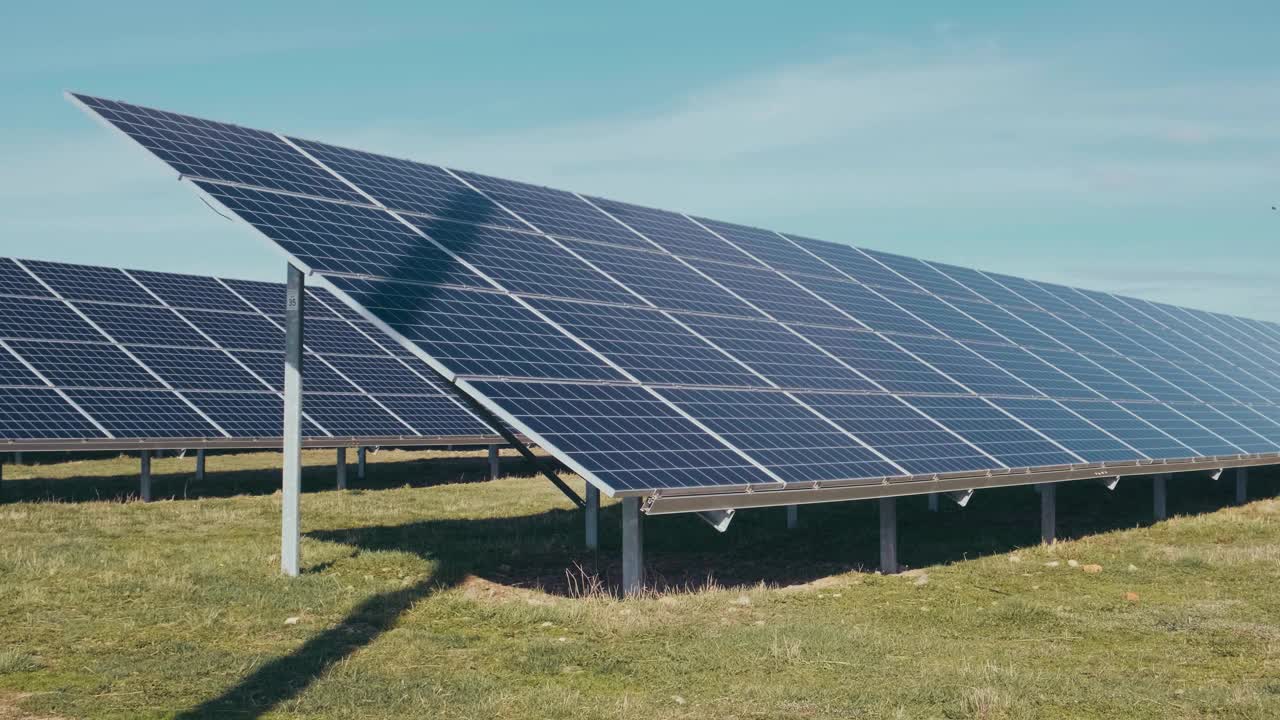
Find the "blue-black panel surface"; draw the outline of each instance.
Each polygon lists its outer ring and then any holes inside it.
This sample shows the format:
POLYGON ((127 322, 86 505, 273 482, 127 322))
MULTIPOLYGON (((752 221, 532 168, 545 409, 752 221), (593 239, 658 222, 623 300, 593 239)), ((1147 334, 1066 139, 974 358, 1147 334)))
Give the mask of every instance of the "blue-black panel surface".
MULTIPOLYGON (((267 392, 189 392, 185 396, 203 412, 235 438, 278 438, 282 436, 283 402, 279 394, 267 392)), ((302 435, 310 437, 322 437, 326 435, 304 417, 302 421, 302 435)), ((308 410, 304 405, 304 414, 308 410)))
POLYGON ((933 334, 942 334, 956 340, 994 343, 1005 343, 1004 339, 938 297, 918 292, 901 291, 888 288, 879 290, 887 299, 916 316, 936 330, 933 334))
MULTIPOLYGON (((1031 352, 1040 359, 1085 386, 1111 400, 1152 400, 1151 396, 1130 384, 1092 361, 1086 356, 1070 351, 1038 348, 1031 352)), ((1073 397, 1071 394, 1046 391, 1047 395, 1060 398, 1073 397)))
POLYGON ((14 355, 0 347, 0 385, 7 386, 22 386, 41 387, 46 385, 14 355))
POLYGON ((0 294, 29 297, 53 298, 52 294, 14 261, 8 258, 0 258, 0 294))
POLYGON ((760 266, 758 262, 683 215, 671 212, 599 198, 591 197, 590 201, 655 244, 675 255, 690 258, 700 258, 756 266, 760 266))
POLYGON ((921 335, 938 335, 938 332, 915 317, 889 302, 866 286, 853 282, 797 275, 793 279, 866 326, 881 332, 921 335))
POLYGON ((218 390, 263 391, 266 387, 220 350, 208 349, 137 346, 129 348, 131 352, 168 383, 179 390, 218 390))
POLYGON ((967 390, 874 333, 846 329, 796 325, 794 329, 819 346, 890 392, 968 394, 967 390))
POLYGON ((1094 402, 1065 400, 1061 403, 1090 422, 1152 458, 1168 460, 1195 457, 1198 453, 1149 423, 1134 415, 1120 405, 1110 402, 1094 402))
POLYGON ((1261 453, 1274 452, 1278 449, 1274 443, 1212 407, 1208 405, 1197 403, 1187 403, 1174 406, 1176 410, 1230 443, 1248 453, 1261 453))
POLYGON ((920 260, 893 254, 868 250, 863 250, 869 256, 932 293, 947 297, 954 297, 972 300, 980 300, 981 298, 964 286, 920 260))
POLYGON ((21 338, 55 340, 90 341, 102 342, 106 338, 60 301, 0 296, 0 339, 16 339, 21 338))
POLYGON ((513 292, 619 303, 635 303, 636 299, 622 287, 557 245, 553 240, 537 232, 483 227, 414 217, 409 220, 442 245, 498 283, 502 288, 513 292))
POLYGON ((824 390, 877 390, 875 386, 860 377, 856 373, 777 323, 694 315, 680 315, 680 319, 697 333, 743 362, 781 387, 788 388, 824 390))
POLYGON ((861 323, 851 318, 811 292, 794 284, 773 270, 751 268, 695 259, 689 263, 754 306, 778 320, 784 322, 797 322, 849 327, 862 327, 861 323))
POLYGON ((507 296, 498 294, 379 281, 337 277, 331 280, 334 284, 456 374, 554 379, 621 380, 626 379, 588 351, 507 296))
POLYGON ((14 340, 9 343, 13 349, 30 363, 56 387, 65 388, 75 387, 132 388, 162 388, 162 384, 115 345, 100 343, 78 343, 14 340))
POLYGON ((766 387, 768 383, 734 360, 670 319, 660 311, 564 301, 533 299, 531 305, 580 338, 641 381, 649 383, 727 386, 766 387))
POLYGON ((971 350, 1047 396, 1061 398, 1100 398, 1099 394, 1066 375, 1024 349, 1016 347, 975 343, 966 345, 971 350))
POLYGON ((163 390, 95 389, 68 389, 67 395, 117 438, 181 438, 222 437, 221 433, 171 391, 163 390))
POLYGON ((694 418, 742 450, 788 483, 866 479, 905 474, 841 430, 817 416, 784 394, 779 392, 688 389, 661 389, 660 393, 694 418))
POLYGON ((113 268, 27 260, 24 264, 62 297, 72 300, 91 300, 150 305, 158 304, 155 299, 121 270, 113 268))
MULTIPOLYGON (((130 271, 130 275, 166 303, 174 308, 185 308, 245 312, 254 309, 228 289, 216 278, 188 275, 141 271, 130 271)), ((276 312, 284 311, 281 306, 276 312)))
POLYGON ((473 189, 468 187, 443 168, 421 163, 305 140, 290 138, 303 150, 390 209, 426 214, 465 222, 522 228, 527 226, 473 189))
MULTIPOLYGON (((564 243, 572 250, 600 269, 623 283, 638 296, 660 308, 757 318, 764 317, 744 302, 674 257, 655 251, 645 251, 569 240, 564 243)), ((631 294, 620 301, 626 304, 643 305, 643 301, 631 294)))
MULTIPOLYGON (((307 353, 303 359, 303 388, 304 394, 312 392, 356 392, 356 387, 336 373, 313 353, 307 353)), ((284 352, 234 351, 232 354, 255 374, 263 379, 275 390, 279 391, 283 390, 284 368, 284 352)))
POLYGON ((365 202, 364 198, 283 141, 271 133, 83 95, 74 96, 107 121, 127 134, 183 175, 259 186, 286 191, 355 202, 365 202))
POLYGON ((647 241, 572 193, 560 190, 472 173, 458 171, 459 175, 486 195, 541 231, 554 235, 643 248, 652 247, 647 241))
POLYGON ((1033 432, 979 398, 953 397, 904 397, 905 400, 968 441, 1012 468, 1069 465, 1081 462, 1079 458, 1063 451, 1059 447, 1033 432))
MULTIPOLYGON (((209 336, 216 345, 225 349, 283 351, 285 339, 283 329, 256 312, 235 313, 198 310, 181 310, 181 314, 202 332, 209 336)), ((304 324, 305 339, 309 344, 319 333, 313 331, 313 326, 317 322, 304 324)))
POLYGON ((777 481, 717 440, 644 389, 631 386, 591 385, 489 381, 471 381, 477 391, 494 401, 551 446, 566 454, 614 490, 718 486, 731 487, 780 485, 777 481))
POLYGON ((441 395, 415 394, 413 395, 374 395, 376 399, 417 431, 420 435, 430 436, 494 435, 495 431, 461 408, 455 401, 441 395))
POLYGON ((1052 400, 997 398, 991 401, 1024 423, 1035 429, 1089 462, 1120 462, 1144 459, 1144 455, 1079 417, 1052 400))
POLYGON ((75 306, 115 340, 126 345, 137 344, 191 347, 210 347, 210 343, 171 310, 159 307, 129 306, 91 302, 78 302, 75 306))
POLYGON ((198 186, 315 271, 360 274, 400 280, 485 287, 491 286, 474 273, 383 210, 239 187, 223 186, 196 182, 198 186))
POLYGON ((893 341, 903 347, 947 376, 975 393, 987 395, 1042 396, 1040 392, 983 358, 979 353, 984 345, 973 343, 974 350, 950 339, 942 338, 907 336, 894 336, 893 341))
POLYGON ((414 435, 413 431, 378 405, 365 394, 353 394, 306 393, 302 407, 308 416, 334 436, 389 436, 414 435))
POLYGON ((1151 403, 1123 403, 1126 409, 1175 438, 1183 444, 1194 449, 1198 456, 1209 457, 1221 455, 1232 456, 1245 452, 1174 409, 1187 407, 1195 403, 1190 403, 1175 405, 1151 403))
POLYGON ((71 439, 104 438, 104 434, 52 389, 30 388, 9 388, 0 394, 0 438, 18 440, 71 439))
POLYGON ((784 237, 774 232, 753 227, 695 217, 696 221, 767 266, 781 272, 791 272, 840 278, 841 273, 784 237))
POLYGON ((798 393, 797 398, 850 432, 913 475, 985 470, 1000 467, 998 463, 897 398, 889 395, 871 394, 798 393))

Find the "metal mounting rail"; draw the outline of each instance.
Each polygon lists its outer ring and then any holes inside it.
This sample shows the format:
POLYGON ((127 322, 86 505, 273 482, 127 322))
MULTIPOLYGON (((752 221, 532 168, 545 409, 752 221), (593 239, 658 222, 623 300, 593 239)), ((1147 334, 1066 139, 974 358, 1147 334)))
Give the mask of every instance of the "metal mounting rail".
POLYGON ((1237 467, 1250 467, 1280 464, 1280 454, 1264 455, 1123 466, 1099 466, 1084 468, 943 478, 923 476, 899 481, 840 486, 729 493, 681 493, 677 491, 658 491, 646 497, 643 508, 646 514, 655 515, 859 500, 1059 482, 1073 480, 1200 471, 1237 467))

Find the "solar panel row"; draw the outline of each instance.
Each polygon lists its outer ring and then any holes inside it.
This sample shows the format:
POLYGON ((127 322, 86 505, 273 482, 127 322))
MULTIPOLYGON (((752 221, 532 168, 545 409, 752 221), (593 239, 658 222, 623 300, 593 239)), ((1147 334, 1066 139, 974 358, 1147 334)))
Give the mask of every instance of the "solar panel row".
POLYGON ((79 95, 78 100, 188 176, 199 189, 253 226, 380 327, 407 340, 451 380, 608 491, 644 492, 665 488, 777 488, 868 482, 917 475, 1230 456, 1280 452, 1280 326, 898 256, 325 145, 79 95))
MULTIPOLYGON (((281 436, 283 365, 283 285, 5 258, 0 259, 0 439, 12 442, 62 440, 123 439, 152 440, 206 438, 267 439, 281 436)), ((332 306, 320 292, 310 292, 306 306, 309 332, 304 368, 307 408, 304 435, 315 438, 396 438, 485 436, 494 434, 433 377, 432 370, 400 349, 382 345, 383 332, 332 306)))

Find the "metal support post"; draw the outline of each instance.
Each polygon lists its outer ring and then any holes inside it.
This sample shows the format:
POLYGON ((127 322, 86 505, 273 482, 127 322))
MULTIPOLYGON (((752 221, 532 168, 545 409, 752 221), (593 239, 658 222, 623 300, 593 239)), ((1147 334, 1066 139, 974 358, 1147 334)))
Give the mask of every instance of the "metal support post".
POLYGON ((644 582, 643 553, 643 532, 641 512, 641 497, 627 497, 622 499, 623 583, 623 592, 625 596, 635 596, 643 592, 644 582))
POLYGON ((500 459, 499 446, 495 444, 488 445, 488 472, 490 480, 496 480, 500 474, 500 459))
POLYGON ((1247 502, 1248 469, 1243 467, 1235 469, 1235 500, 1236 504, 1243 504, 1247 502))
POLYGON ((283 431, 283 440, 281 569, 286 576, 298 576, 300 569, 300 509, 302 389, 304 314, 304 275, 300 269, 289 264, 287 275, 285 361, 283 431))
POLYGON ((928 510, 931 512, 939 512, 939 504, 938 493, 928 493, 928 510))
POLYGON ((1158 474, 1153 477, 1153 515, 1156 521, 1161 521, 1167 519, 1167 474, 1158 474))
POLYGON ((788 505, 786 508, 786 526, 790 531, 798 528, 798 505, 788 505))
POLYGON ((195 461, 195 478, 198 482, 204 480, 205 476, 205 471, 206 451, 198 448, 195 461))
POLYGON ((879 499, 880 553, 880 569, 883 574, 896 574, 899 570, 897 558, 897 530, 896 497, 888 497, 879 499))
POLYGON ((336 489, 343 490, 347 489, 347 474, 346 451, 346 447, 338 447, 336 450, 336 489))
POLYGON ((367 447, 359 447, 357 451, 357 478, 361 480, 365 480, 367 457, 367 447))
POLYGON ((1056 493, 1057 487, 1056 483, 1044 483, 1036 485, 1040 489, 1041 511, 1041 538, 1043 544, 1052 544, 1056 542, 1056 493))
POLYGON ((597 550, 599 546, 598 533, 600 498, 599 489, 587 482, 585 490, 585 544, 588 549, 597 550))
POLYGON ((24 453, 20 451, 14 453, 14 464, 20 465, 24 464, 24 453))
POLYGON ((151 467, 151 450, 142 450, 140 453, 140 497, 143 502, 150 502, 152 498, 151 467))

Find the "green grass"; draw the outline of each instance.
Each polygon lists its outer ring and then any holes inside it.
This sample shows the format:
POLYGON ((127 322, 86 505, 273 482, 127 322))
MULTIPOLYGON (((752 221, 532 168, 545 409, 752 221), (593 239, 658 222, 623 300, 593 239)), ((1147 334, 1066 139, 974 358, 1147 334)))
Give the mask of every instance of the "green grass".
POLYGON ((601 553, 582 550, 580 514, 544 480, 526 476, 481 483, 483 454, 379 452, 359 490, 332 492, 332 452, 310 452, 303 512, 304 575, 291 581, 278 576, 278 477, 273 453, 211 455, 207 480, 193 483, 191 458, 156 460, 156 495, 183 498, 146 504, 118 501, 136 488, 136 458, 5 467, 0 522, 0 718, 408 718, 1274 718, 1280 715, 1280 508, 1274 478, 1253 480, 1254 503, 1231 507, 1229 482, 1182 476, 1170 482, 1170 522, 1150 524, 1150 483, 1126 479, 1114 493, 1083 481, 1060 489, 1061 544, 1038 547, 1037 497, 1028 487, 979 493, 967 508, 928 514, 923 498, 900 501, 901 553, 911 572, 887 578, 862 569, 876 561, 876 519, 873 502, 801 508, 802 529, 786 532, 781 509, 743 512, 723 536, 690 517, 647 519, 646 558, 662 592, 631 601, 578 590, 620 575, 616 505, 604 508, 601 553), (1097 575, 1067 564, 1101 564, 1097 575))

